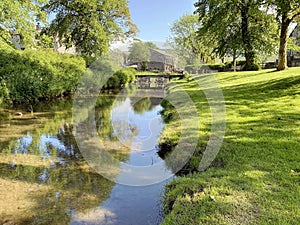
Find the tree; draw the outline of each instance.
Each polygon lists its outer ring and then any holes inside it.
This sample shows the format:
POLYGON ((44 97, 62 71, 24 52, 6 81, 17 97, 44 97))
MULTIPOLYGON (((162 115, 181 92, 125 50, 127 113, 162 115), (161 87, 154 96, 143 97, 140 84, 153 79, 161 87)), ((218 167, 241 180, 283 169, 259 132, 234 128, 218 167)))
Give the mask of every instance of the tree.
POLYGON ((38 33, 35 38, 37 41, 37 47, 40 48, 49 48, 53 49, 54 48, 54 44, 53 37, 52 37, 48 35, 47 36, 47 31, 43 31, 39 33, 38 33))
MULTIPOLYGON (((227 19, 220 22, 215 22, 213 21, 209 22, 209 25, 206 25, 199 28, 197 39, 203 39, 203 37, 210 36, 210 38, 214 40, 212 48, 213 48, 213 52, 217 54, 220 58, 224 59, 225 56, 232 56, 233 60, 234 70, 236 70, 236 60, 239 55, 242 55, 242 51, 243 47, 240 22, 234 17, 229 17, 228 15, 227 19)), ((224 8, 220 10, 219 14, 227 13, 224 8)), ((200 21, 203 19, 201 17, 200 21)))
POLYGON ((35 34, 35 26, 34 24, 36 20, 43 22, 45 22, 46 16, 40 9, 40 6, 48 0, 26 0, 22 1, 10 0, 1 0, 0 5, 0 38, 7 42, 11 44, 10 39, 13 35, 18 35, 21 37, 21 41, 23 46, 27 44, 33 44, 32 40, 35 34))
POLYGON ((114 49, 110 50, 109 54, 111 59, 114 63, 120 67, 124 66, 126 58, 127 57, 125 52, 123 52, 119 49, 115 48, 117 49, 114 49))
POLYGON ((217 1, 213 0, 199 0, 195 5, 197 14, 199 15, 199 20, 202 26, 201 29, 210 34, 215 38, 218 43, 218 50, 222 52, 226 52, 228 48, 232 48, 234 51, 240 48, 242 48, 246 61, 245 70, 250 69, 255 62, 257 56, 262 52, 270 52, 274 49, 274 45, 276 37, 276 30, 274 30, 272 15, 266 13, 268 12, 262 8, 263 0, 234 0, 230 1, 222 0, 217 1))
POLYGON ((150 51, 148 45, 143 43, 144 42, 139 41, 138 42, 134 42, 130 48, 129 51, 130 52, 128 58, 131 62, 135 63, 136 62, 148 62, 150 59, 150 51))
POLYGON ((56 17, 51 23, 50 30, 51 28, 53 34, 57 34, 59 40, 67 47, 74 45, 79 52, 89 56, 96 55, 94 56, 102 55, 108 52, 109 43, 115 39, 121 39, 135 34, 137 30, 136 26, 132 23, 128 6, 128 0, 91 0, 87 1, 77 0, 50 0, 48 4, 42 8, 47 12, 56 13, 56 17))
POLYGON ((155 49, 159 49, 157 45, 152 42, 145 42, 144 44, 149 48, 155 49))
POLYGON ((171 35, 169 38, 169 44, 174 48, 177 53, 187 64, 191 65, 201 60, 206 62, 212 50, 209 46, 205 44, 206 38, 203 36, 201 39, 197 38, 197 32, 200 27, 198 19, 199 19, 197 15, 190 14, 186 14, 172 24, 171 28, 170 26, 171 35))
POLYGON ((279 22, 280 26, 280 42, 278 56, 279 56, 278 69, 279 70, 285 70, 287 67, 287 48, 289 36, 288 38, 288 32, 290 24, 298 18, 299 18, 300 14, 300 1, 298 0, 270 0, 271 5, 274 6, 277 12, 277 18, 279 22))

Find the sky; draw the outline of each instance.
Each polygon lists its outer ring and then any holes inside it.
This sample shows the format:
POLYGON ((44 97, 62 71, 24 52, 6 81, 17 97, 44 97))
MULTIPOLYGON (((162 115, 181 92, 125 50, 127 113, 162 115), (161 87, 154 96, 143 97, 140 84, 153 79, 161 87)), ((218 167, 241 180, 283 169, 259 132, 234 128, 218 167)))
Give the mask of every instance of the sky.
POLYGON ((182 16, 187 13, 191 13, 195 10, 193 5, 197 0, 129 0, 129 6, 133 22, 137 25, 140 31, 137 36, 140 39, 147 41, 160 41, 164 42, 170 34, 169 29, 175 20, 177 20, 182 16))

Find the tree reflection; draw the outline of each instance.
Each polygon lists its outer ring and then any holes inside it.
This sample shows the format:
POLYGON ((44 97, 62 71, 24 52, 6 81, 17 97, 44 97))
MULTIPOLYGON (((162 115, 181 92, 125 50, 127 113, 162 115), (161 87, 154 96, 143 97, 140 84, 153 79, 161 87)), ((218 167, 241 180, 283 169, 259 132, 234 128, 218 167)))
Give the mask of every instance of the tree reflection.
POLYGON ((145 98, 143 98, 135 103, 133 106, 134 112, 137 114, 143 114, 145 112, 150 110, 151 108, 151 102, 149 97, 145 98))
MULTIPOLYGON (((72 133, 73 131, 71 113, 71 104, 66 104, 61 108, 55 105, 53 110, 48 108, 50 112, 43 119, 43 126, 38 126, 37 128, 33 125, 36 121, 34 119, 26 121, 28 125, 26 133, 18 134, 21 137, 16 140, 13 133, 11 138, 7 137, 6 142, 1 142, 0 157, 0 177, 1 183, 0 188, 0 192, 6 194, 0 196, 0 224, 8 222, 19 224, 70 224, 74 213, 84 212, 99 205, 108 198, 114 183, 105 179, 90 168, 83 158, 72 133), (26 206, 23 209, 20 205, 26 206)), ((98 101, 96 113, 100 115, 97 120, 98 126, 102 132, 99 136, 111 137, 112 129, 110 122, 110 109, 113 102, 113 98, 107 98, 98 101)), ((17 123, 11 125, 17 133, 18 128, 25 125, 21 122, 17 123)), ((1 132, 5 132, 5 128, 0 127, 1 132)))

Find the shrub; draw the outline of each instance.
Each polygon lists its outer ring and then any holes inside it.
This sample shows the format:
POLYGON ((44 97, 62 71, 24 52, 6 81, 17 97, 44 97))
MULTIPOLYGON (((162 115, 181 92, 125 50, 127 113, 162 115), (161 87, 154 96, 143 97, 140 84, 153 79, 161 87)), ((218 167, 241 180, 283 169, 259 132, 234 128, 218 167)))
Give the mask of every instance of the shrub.
POLYGON ((229 61, 225 62, 225 63, 223 68, 225 69, 229 69, 233 68, 233 61, 229 61))
POLYGON ((223 64, 208 64, 210 65, 206 65, 210 68, 208 69, 215 70, 216 70, 220 72, 223 71, 225 65, 223 64))
POLYGON ((237 66, 244 66, 246 62, 245 60, 237 60, 237 66))
POLYGON ((113 75, 108 81, 106 87, 109 88, 119 88, 122 86, 132 82, 135 80, 136 70, 132 68, 124 68, 120 70, 119 70, 113 74, 113 75))
MULTIPOLYGON (((225 69, 229 69, 233 68, 233 61, 228 61, 224 64, 224 69, 227 70, 225 69)), ((242 60, 237 60, 236 62, 236 66, 240 66, 241 67, 245 65, 246 61, 242 60)))
POLYGON ((243 66, 242 70, 245 71, 257 71, 261 70, 261 66, 259 64, 255 63, 249 66, 243 66))
POLYGON ((110 80, 108 80, 106 85, 105 88, 114 89, 112 88, 117 88, 121 86, 119 78, 115 75, 113 75, 113 76, 108 79, 110 80))
POLYGON ((81 76, 85 70, 85 61, 80 57, 65 54, 61 55, 51 50, 27 50, 23 51, 15 50, 7 50, 0 48, 0 78, 4 80, 9 91, 9 96, 11 100, 19 102, 27 102, 36 99, 49 98, 57 96, 67 92, 74 92, 81 76))

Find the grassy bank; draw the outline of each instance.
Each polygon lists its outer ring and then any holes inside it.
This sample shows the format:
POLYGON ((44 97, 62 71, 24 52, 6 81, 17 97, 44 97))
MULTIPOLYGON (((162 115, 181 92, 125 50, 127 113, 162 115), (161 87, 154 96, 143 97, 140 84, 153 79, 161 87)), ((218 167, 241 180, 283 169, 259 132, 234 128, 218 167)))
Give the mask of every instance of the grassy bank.
MULTIPOLYGON (((173 224, 293 224, 299 224, 300 218, 300 91, 300 68, 290 68, 289 70, 281 72, 266 70, 255 72, 217 73, 216 77, 223 92, 226 104, 227 120, 226 134, 220 152, 210 168, 201 173, 196 172, 201 157, 210 135, 211 117, 208 102, 195 80, 203 83, 208 75, 195 75, 193 81, 175 81, 169 87, 170 93, 175 93, 179 88, 183 88, 190 96, 197 106, 200 122, 200 131, 196 130, 190 131, 192 136, 200 135, 200 137, 195 154, 181 173, 185 174, 190 171, 195 172, 183 177, 176 179, 167 186, 165 197, 165 210, 166 216, 162 225, 173 224)), ((164 113, 165 119, 169 121, 160 141, 165 150, 176 145, 179 138, 180 126, 180 120, 172 107, 167 104, 164 113)))

